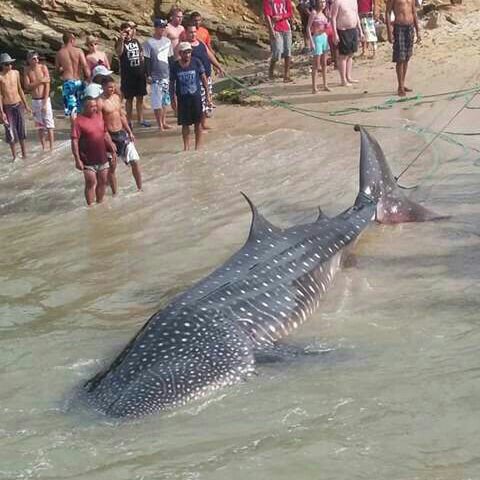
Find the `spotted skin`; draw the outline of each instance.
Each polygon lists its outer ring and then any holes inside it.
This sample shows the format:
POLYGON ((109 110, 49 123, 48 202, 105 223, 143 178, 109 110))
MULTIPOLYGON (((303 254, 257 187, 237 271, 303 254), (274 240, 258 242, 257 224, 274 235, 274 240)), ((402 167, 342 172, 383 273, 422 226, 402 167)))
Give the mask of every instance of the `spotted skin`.
POLYGON ((354 206, 331 219, 321 213, 315 222, 284 229, 277 228, 265 219, 247 197, 253 217, 248 239, 244 246, 220 267, 188 290, 174 299, 167 307, 153 315, 140 331, 106 370, 98 374, 85 384, 85 400, 98 411, 113 417, 136 417, 183 405, 191 400, 200 398, 219 388, 240 382, 255 371, 255 354, 276 347, 278 341, 287 336, 302 324, 318 307, 323 296, 331 284, 344 256, 361 233, 378 216, 378 204, 394 194, 394 183, 380 147, 366 132, 362 130, 361 179, 361 191, 354 206))

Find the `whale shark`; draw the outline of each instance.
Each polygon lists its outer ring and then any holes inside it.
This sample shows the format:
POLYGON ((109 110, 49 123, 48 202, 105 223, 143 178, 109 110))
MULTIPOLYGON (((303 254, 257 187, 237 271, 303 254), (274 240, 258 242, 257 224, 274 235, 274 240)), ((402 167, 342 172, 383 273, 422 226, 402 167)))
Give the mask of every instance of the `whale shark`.
POLYGON ((164 308, 154 314, 107 368, 97 374, 83 385, 83 396, 92 408, 110 417, 137 417, 180 406, 210 394, 215 390, 243 381, 254 372, 262 357, 283 353, 283 340, 306 321, 318 307, 344 260, 363 231, 374 221, 387 224, 432 220, 439 217, 429 210, 407 198, 393 176, 380 145, 366 129, 356 126, 361 136, 359 190, 354 205, 335 216, 329 217, 321 211, 314 222, 282 229, 269 222, 245 194, 253 216, 249 234, 244 246, 213 272, 176 297, 164 308))

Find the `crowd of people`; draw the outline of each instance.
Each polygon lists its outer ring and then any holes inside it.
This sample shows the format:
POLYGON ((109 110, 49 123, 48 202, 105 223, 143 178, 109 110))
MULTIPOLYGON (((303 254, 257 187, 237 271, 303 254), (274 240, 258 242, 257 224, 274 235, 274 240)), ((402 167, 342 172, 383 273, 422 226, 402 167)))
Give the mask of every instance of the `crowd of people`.
MULTIPOLYGON (((178 7, 173 7, 168 21, 160 18, 154 19, 152 36, 142 43, 137 39, 135 22, 121 23, 115 46, 120 65, 120 86, 115 83, 108 56, 99 49, 97 37, 90 35, 86 38, 86 53, 77 46, 75 34, 64 32, 62 46, 56 54, 55 67, 61 80, 65 116, 71 121, 71 146, 76 168, 83 172, 87 205, 102 201, 108 186, 115 195, 117 191, 116 168, 117 158, 121 158, 130 168, 137 188, 142 189, 142 176, 134 137, 133 114, 135 106, 137 126, 152 127, 144 117, 144 98, 150 89, 150 102, 158 128, 162 131, 173 128, 167 122, 167 110, 172 109, 181 127, 184 151, 191 148, 191 129, 193 125, 195 150, 201 147, 203 130, 208 129, 207 120, 212 112, 212 73, 223 75, 224 71, 214 52, 209 32, 202 24, 202 15, 197 12, 190 13, 188 22, 184 22, 183 11, 178 7)), ((357 82, 352 76, 352 58, 361 40, 364 55, 369 47, 375 53, 376 38, 374 22, 375 14, 374 0, 299 0, 298 8, 302 25, 306 51, 312 54, 312 92, 317 93, 317 72, 321 72, 324 90, 329 91, 326 73, 328 60, 338 67, 341 87, 357 82)), ((5 125, 6 139, 15 161, 18 143, 25 159, 25 112, 32 112, 42 148, 53 150, 55 124, 51 102, 51 80, 48 68, 42 62, 38 52, 28 52, 23 76, 13 68, 15 61, 8 53, 0 53, 0 121, 5 125), (31 94, 31 109, 27 101, 23 87, 31 94)), ((414 0, 387 0, 386 15, 389 42, 393 43, 393 60, 397 65, 398 93, 401 97, 410 90, 405 84, 408 62, 412 54, 415 33, 420 38, 414 0)), ((270 78, 274 77, 277 61, 284 59, 283 81, 291 82, 292 24, 293 12, 291 0, 264 0, 264 13, 271 43, 270 78)))

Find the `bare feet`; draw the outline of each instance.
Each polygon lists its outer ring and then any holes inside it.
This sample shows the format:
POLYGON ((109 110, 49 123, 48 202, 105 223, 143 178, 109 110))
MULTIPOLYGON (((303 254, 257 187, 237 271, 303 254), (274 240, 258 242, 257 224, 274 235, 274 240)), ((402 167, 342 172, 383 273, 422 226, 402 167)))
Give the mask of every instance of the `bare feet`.
POLYGON ((347 82, 351 84, 355 84, 359 83, 359 80, 353 79, 347 79, 347 82))
POLYGON ((347 82, 343 83, 341 83, 340 86, 349 87, 353 86, 352 85, 351 83, 347 82))
POLYGON ((414 91, 410 88, 405 86, 404 89, 405 92, 411 92, 414 91))
POLYGON ((404 97, 406 96, 406 92, 405 89, 400 89, 399 87, 398 92, 398 96, 400 97, 404 97))
POLYGON ((173 128, 173 127, 168 124, 163 124, 162 129, 165 130, 169 130, 173 128))
POLYGON ((294 80, 290 77, 284 77, 283 82, 286 83, 292 83, 293 81, 294 80))
POLYGON ((330 92, 332 90, 326 85, 324 85, 323 88, 324 91, 330 92))
POLYGON ((318 89, 317 88, 313 88, 312 90, 312 94, 314 94, 318 93, 318 89))

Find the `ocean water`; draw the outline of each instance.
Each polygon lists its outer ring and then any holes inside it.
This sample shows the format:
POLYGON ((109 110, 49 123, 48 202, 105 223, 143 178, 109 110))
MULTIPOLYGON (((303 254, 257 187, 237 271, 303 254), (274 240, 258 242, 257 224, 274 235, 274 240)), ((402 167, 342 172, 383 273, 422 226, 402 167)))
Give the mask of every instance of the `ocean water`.
MULTIPOLYGON (((419 184, 411 195, 430 209, 452 217, 438 222, 392 226, 373 225, 357 243, 355 261, 341 272, 321 307, 291 340, 298 344, 331 351, 317 358, 262 366, 250 380, 181 409, 128 422, 118 422, 98 416, 74 403, 75 391, 115 356, 153 313, 227 259, 244 243, 249 230, 250 212, 238 191, 245 191, 273 223, 283 226, 315 219, 318 204, 331 216, 352 205, 357 190, 359 137, 350 127, 325 124, 281 110, 219 108, 203 152, 181 153, 178 131, 159 139, 156 132, 142 131, 137 135, 146 190, 137 194, 128 168, 119 164, 120 194, 96 208, 85 208, 82 175, 74 170, 68 140, 59 140, 53 154, 42 154, 32 141, 30 159, 10 164, 5 143, 0 144, 0 479, 164 480, 269 479, 467 480, 480 478, 480 370, 479 366, 480 184, 479 140, 464 138, 465 148, 438 138, 401 179, 406 185, 419 184)), ((432 137, 404 130, 371 130, 383 146, 395 172, 406 166, 432 137)), ((461 105, 462 99, 438 110, 426 107, 408 113, 395 109, 376 120, 435 126, 435 119, 448 117, 461 105)), ((466 113, 458 130, 472 130, 474 111, 466 113)))

